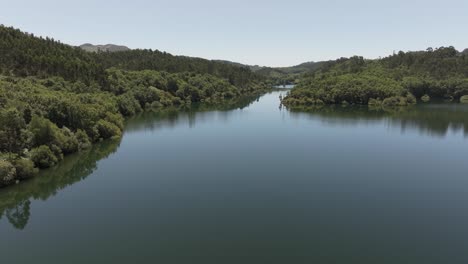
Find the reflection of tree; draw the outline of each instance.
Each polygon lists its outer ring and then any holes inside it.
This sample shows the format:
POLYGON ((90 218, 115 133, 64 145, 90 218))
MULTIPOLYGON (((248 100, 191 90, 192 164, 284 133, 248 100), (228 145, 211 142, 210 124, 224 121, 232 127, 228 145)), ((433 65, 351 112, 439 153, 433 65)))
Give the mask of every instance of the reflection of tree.
POLYGON ((379 107, 375 108, 364 106, 349 106, 345 107, 339 106, 325 106, 296 109, 291 110, 293 118, 295 115, 303 117, 317 118, 322 121, 331 124, 348 125, 352 125, 385 121, 389 126, 400 128, 402 132, 409 130, 415 130, 428 135, 441 137, 446 135, 450 129, 459 130, 468 135, 468 106, 459 104, 421 104, 412 107, 392 108, 387 109, 379 107))
POLYGON ((17 229, 23 230, 25 227, 29 219, 30 213, 30 202, 31 201, 27 200, 19 203, 10 208, 6 209, 6 216, 11 224, 17 229))
POLYGON ((193 103, 190 107, 178 108, 169 108, 152 112, 145 112, 128 120, 125 131, 131 131, 143 129, 154 129, 160 126, 167 127, 172 127, 180 123, 181 120, 185 121, 186 120, 190 127, 194 127, 198 121, 203 121, 203 119, 211 115, 209 114, 215 112, 229 114, 228 111, 239 109, 244 109, 259 99, 259 94, 254 96, 248 96, 225 101, 221 103, 210 104, 206 103, 193 103))
POLYGON ((38 176, 23 183, 5 188, 0 191, 0 221, 3 214, 16 229, 25 229, 30 215, 30 204, 33 199, 40 199, 45 200, 54 195, 59 191, 67 187, 88 177, 97 167, 97 162, 102 159, 107 157, 112 153, 116 151, 121 141, 108 140, 101 143, 94 145, 91 149, 74 154, 67 157, 57 166, 53 168, 41 171, 38 176))

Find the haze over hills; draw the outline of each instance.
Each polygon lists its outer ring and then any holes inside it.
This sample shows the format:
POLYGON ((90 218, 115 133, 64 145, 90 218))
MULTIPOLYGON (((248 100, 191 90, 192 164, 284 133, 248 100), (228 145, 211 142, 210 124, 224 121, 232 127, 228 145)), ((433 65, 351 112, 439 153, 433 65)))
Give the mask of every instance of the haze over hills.
MULTIPOLYGON (((247 68, 259 75, 269 78, 276 84, 290 84, 295 83, 300 76, 302 74, 314 71, 320 68, 325 62, 306 62, 298 65, 287 67, 272 67, 256 65, 248 65, 236 62, 225 60, 211 60, 215 63, 219 63, 243 68, 247 68)), ((131 49, 125 46, 112 44, 100 45, 95 45, 88 43, 84 43, 78 47, 88 52, 96 52, 100 51, 107 52, 114 52, 131 51, 131 49)), ((200 58, 193 58, 179 55, 175 57, 191 59, 202 59, 200 58)))
POLYGON ((323 62, 313 62, 313 61, 301 63, 302 64, 286 67, 274 67, 255 65, 249 65, 236 62, 234 62, 226 60, 213 60, 215 61, 233 65, 241 67, 247 67, 251 69, 253 71, 259 71, 267 69, 273 69, 287 73, 300 73, 306 71, 314 70, 318 68, 323 62))
POLYGON ((100 45, 95 45, 88 43, 86 43, 79 46, 82 49, 89 52, 108 51, 108 52, 127 51, 131 49, 125 46, 112 44, 100 45))
POLYGON ((235 62, 228 61, 224 60, 215 60, 218 62, 229 64, 241 67, 246 67, 248 68, 257 74, 264 76, 271 79, 275 84, 291 84, 295 83, 301 74, 312 72, 318 69, 324 65, 327 61, 313 62, 306 62, 298 65, 287 67, 271 67, 255 65, 247 65, 235 62))

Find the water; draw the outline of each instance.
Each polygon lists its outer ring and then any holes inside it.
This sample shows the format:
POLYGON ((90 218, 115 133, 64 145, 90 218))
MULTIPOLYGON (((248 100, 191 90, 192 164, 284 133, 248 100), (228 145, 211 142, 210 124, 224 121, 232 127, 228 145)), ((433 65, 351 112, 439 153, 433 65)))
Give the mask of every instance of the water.
POLYGON ((291 89, 295 87, 295 84, 288 84, 284 85, 278 85, 274 86, 274 88, 279 89, 291 89))
POLYGON ((308 112, 293 112, 279 108, 279 95, 285 91, 277 91, 260 97, 225 106, 217 112, 204 107, 188 112, 170 111, 144 114, 129 121, 123 139, 115 142, 108 141, 95 146, 92 150, 69 157, 59 166, 30 181, 0 191, 0 256, 3 263, 178 263, 467 263, 468 225, 468 107, 456 104, 424 104, 405 110, 370 110, 364 107, 326 107, 308 112))

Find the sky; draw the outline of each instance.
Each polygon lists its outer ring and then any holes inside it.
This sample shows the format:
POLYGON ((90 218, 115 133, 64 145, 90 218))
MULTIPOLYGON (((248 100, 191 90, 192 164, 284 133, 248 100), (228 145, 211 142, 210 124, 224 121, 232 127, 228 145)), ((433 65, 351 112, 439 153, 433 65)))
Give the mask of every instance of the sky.
POLYGON ((395 51, 424 50, 429 47, 453 46, 460 50, 468 48, 468 0, 415 0, 372 1, 366 0, 345 1, 341 0, 291 0, 285 1, 265 0, 233 0, 229 1, 215 0, 140 0, 124 1, 90 0, 69 1, 63 0, 0 0, 0 24, 11 26, 36 35, 48 36, 71 45, 79 45, 84 43, 125 45, 131 48, 141 48, 156 49, 174 54, 214 59, 223 59, 252 65, 275 66, 292 66, 303 62, 327 60, 356 55, 372 58, 390 55, 395 51))

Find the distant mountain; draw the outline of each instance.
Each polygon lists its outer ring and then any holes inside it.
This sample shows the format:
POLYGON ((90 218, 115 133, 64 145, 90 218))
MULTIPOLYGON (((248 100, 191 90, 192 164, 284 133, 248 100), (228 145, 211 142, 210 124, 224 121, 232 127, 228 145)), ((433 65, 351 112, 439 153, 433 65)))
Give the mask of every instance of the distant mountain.
POLYGON ((295 66, 285 67, 270 67, 255 65, 247 65, 235 62, 223 60, 217 60, 215 61, 236 66, 243 67, 247 67, 254 72, 260 75, 270 78, 275 83, 280 84, 291 83, 295 83, 298 78, 301 74, 313 72, 313 71, 317 70, 325 64, 325 62, 306 62, 295 66))
POLYGON ((101 45, 95 45, 88 43, 86 43, 79 46, 82 49, 86 51, 91 52, 106 51, 110 52, 127 51, 131 49, 125 46, 111 44, 101 45))
POLYGON ((282 74, 289 74, 302 73, 316 70, 322 66, 324 62, 306 62, 295 66, 285 67, 271 67, 255 65, 248 65, 230 61, 224 60, 214 60, 217 62, 226 63, 224 64, 229 64, 241 67, 247 67, 251 69, 252 71, 257 72, 276 72, 282 74))
POLYGON ((467 55, 468 55, 468 48, 466 49, 460 53, 467 55))

